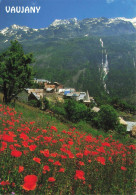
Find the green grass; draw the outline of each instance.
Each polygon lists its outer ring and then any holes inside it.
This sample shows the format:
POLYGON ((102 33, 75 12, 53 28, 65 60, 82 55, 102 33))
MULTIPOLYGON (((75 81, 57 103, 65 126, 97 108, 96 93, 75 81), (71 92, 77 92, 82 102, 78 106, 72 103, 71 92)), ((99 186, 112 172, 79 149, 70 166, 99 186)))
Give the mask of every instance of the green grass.
MULTIPOLYGON (((63 118, 59 117, 58 116, 58 115, 48 113, 44 111, 42 111, 38 108, 36 108, 20 102, 16 102, 15 109, 18 113, 23 113, 23 120, 28 121, 33 121, 37 122, 35 123, 38 127, 45 128, 48 126, 56 126, 60 132, 61 131, 64 130, 62 129, 69 130, 69 128, 77 127, 78 131, 89 133, 93 135, 91 136, 97 137, 101 135, 105 138, 112 134, 113 138, 113 139, 118 140, 123 143, 130 143, 134 144, 135 143, 135 139, 134 139, 129 136, 129 134, 124 135, 120 135, 113 131, 107 132, 106 133, 103 129, 99 129, 99 130, 93 127, 88 123, 85 121, 81 121, 77 123, 73 123, 63 118)), ((0 94, 0 102, 2 102, 2 94, 0 94)))

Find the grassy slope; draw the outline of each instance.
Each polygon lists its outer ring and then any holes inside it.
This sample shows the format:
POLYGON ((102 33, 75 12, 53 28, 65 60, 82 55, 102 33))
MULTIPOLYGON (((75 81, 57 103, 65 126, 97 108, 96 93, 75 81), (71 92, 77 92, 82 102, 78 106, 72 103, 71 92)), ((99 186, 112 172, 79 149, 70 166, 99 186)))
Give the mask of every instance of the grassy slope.
MULTIPOLYGON (((134 143, 134 140, 128 137, 130 136, 126 135, 128 136, 120 136, 117 134, 112 132, 106 133, 102 130, 98 130, 94 128, 88 123, 84 122, 86 121, 81 121, 75 124, 66 120, 62 120, 57 117, 59 116, 46 112, 42 111, 37 108, 32 107, 26 104, 20 102, 16 102, 15 109, 18 113, 23 113, 23 119, 26 121, 35 121, 36 125, 39 127, 45 128, 48 126, 56 126, 58 130, 58 132, 61 132, 64 128, 67 132, 70 128, 73 128, 74 127, 78 129, 78 131, 89 133, 93 135, 95 137, 102 135, 104 138, 107 137, 112 134, 113 138, 116 140, 118 140, 123 143, 130 142, 134 143)), ((2 94, 0 94, 0 102, 2 102, 2 94)))

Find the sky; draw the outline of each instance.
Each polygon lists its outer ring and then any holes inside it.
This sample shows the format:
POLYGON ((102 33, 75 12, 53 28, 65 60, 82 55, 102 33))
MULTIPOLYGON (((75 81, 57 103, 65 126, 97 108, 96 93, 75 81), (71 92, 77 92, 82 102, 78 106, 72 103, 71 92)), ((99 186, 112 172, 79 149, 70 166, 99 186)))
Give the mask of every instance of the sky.
POLYGON ((38 28, 36 29, 48 27, 55 19, 65 19, 76 18, 79 20, 81 20, 85 18, 92 18, 105 17, 110 18, 121 17, 132 18, 136 17, 136 0, 0 0, 0 29, 11 26, 11 25, 15 24, 23 26, 27 26, 33 28, 38 28), (39 13, 24 13, 20 14, 14 13, 6 13, 5 8, 7 6, 14 7, 19 6, 24 7, 28 6, 29 7, 40 6, 41 8, 39 13))

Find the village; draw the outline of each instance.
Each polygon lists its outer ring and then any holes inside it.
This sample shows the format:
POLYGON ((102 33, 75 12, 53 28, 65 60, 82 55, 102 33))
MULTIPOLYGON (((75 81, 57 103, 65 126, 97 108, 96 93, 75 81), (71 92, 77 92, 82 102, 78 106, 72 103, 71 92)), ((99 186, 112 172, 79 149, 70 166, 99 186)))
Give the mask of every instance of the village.
MULTIPOLYGON (((88 90, 87 92, 78 92, 73 88, 65 88, 64 85, 60 84, 61 83, 55 82, 51 83, 50 81, 43 79, 36 79, 35 77, 34 82, 36 84, 38 84, 40 88, 25 88, 22 92, 18 94, 17 99, 18 100, 22 102, 27 103, 32 100, 36 100, 37 101, 41 100, 42 101, 45 97, 50 101, 55 103, 56 101, 64 103, 64 99, 69 99, 69 98, 73 99, 77 101, 82 101, 88 108, 92 102, 93 103, 95 104, 94 98, 89 96, 88 90)), ((99 109, 100 108, 94 107, 94 111, 99 111, 99 109)))
MULTIPOLYGON (((54 104, 58 102, 63 103, 65 99, 72 99, 76 101, 79 101, 86 105, 87 107, 91 107, 92 109, 92 111, 96 112, 96 113, 100 111, 100 109, 101 108, 97 107, 97 103, 95 102, 94 98, 89 96, 89 92, 87 91, 88 92, 81 91, 83 92, 77 91, 73 88, 67 88, 63 85, 57 82, 50 83, 52 82, 49 81, 44 79, 40 79, 34 78, 33 82, 39 87, 37 88, 25 88, 22 92, 18 94, 17 99, 19 101, 26 103, 28 103, 32 101, 40 101, 42 102, 42 106, 40 109, 44 110, 45 108, 44 99, 46 98, 50 103, 54 104)), ((119 117, 120 124, 121 124, 126 127, 129 132, 133 130, 133 126, 136 124, 131 124, 126 121, 121 117, 119 117)))

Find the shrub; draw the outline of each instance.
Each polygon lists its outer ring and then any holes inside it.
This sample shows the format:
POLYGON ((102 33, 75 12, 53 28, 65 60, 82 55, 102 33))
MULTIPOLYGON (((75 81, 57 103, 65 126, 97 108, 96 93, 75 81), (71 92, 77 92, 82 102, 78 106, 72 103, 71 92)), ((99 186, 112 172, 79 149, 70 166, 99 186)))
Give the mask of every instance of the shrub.
POLYGON ((118 115, 115 109, 109 105, 105 105, 101 106, 101 108, 98 114, 97 122, 99 127, 105 129, 106 131, 111 129, 114 130, 119 123, 118 115))
POLYGON ((126 127, 122 126, 124 125, 118 124, 115 129, 116 132, 120 134, 125 135, 126 133, 126 127))
POLYGON ((67 100, 65 103, 64 107, 66 112, 66 115, 67 119, 73 122, 77 122, 81 120, 81 119, 85 119, 86 115, 87 108, 83 103, 77 102, 74 100, 67 100))

